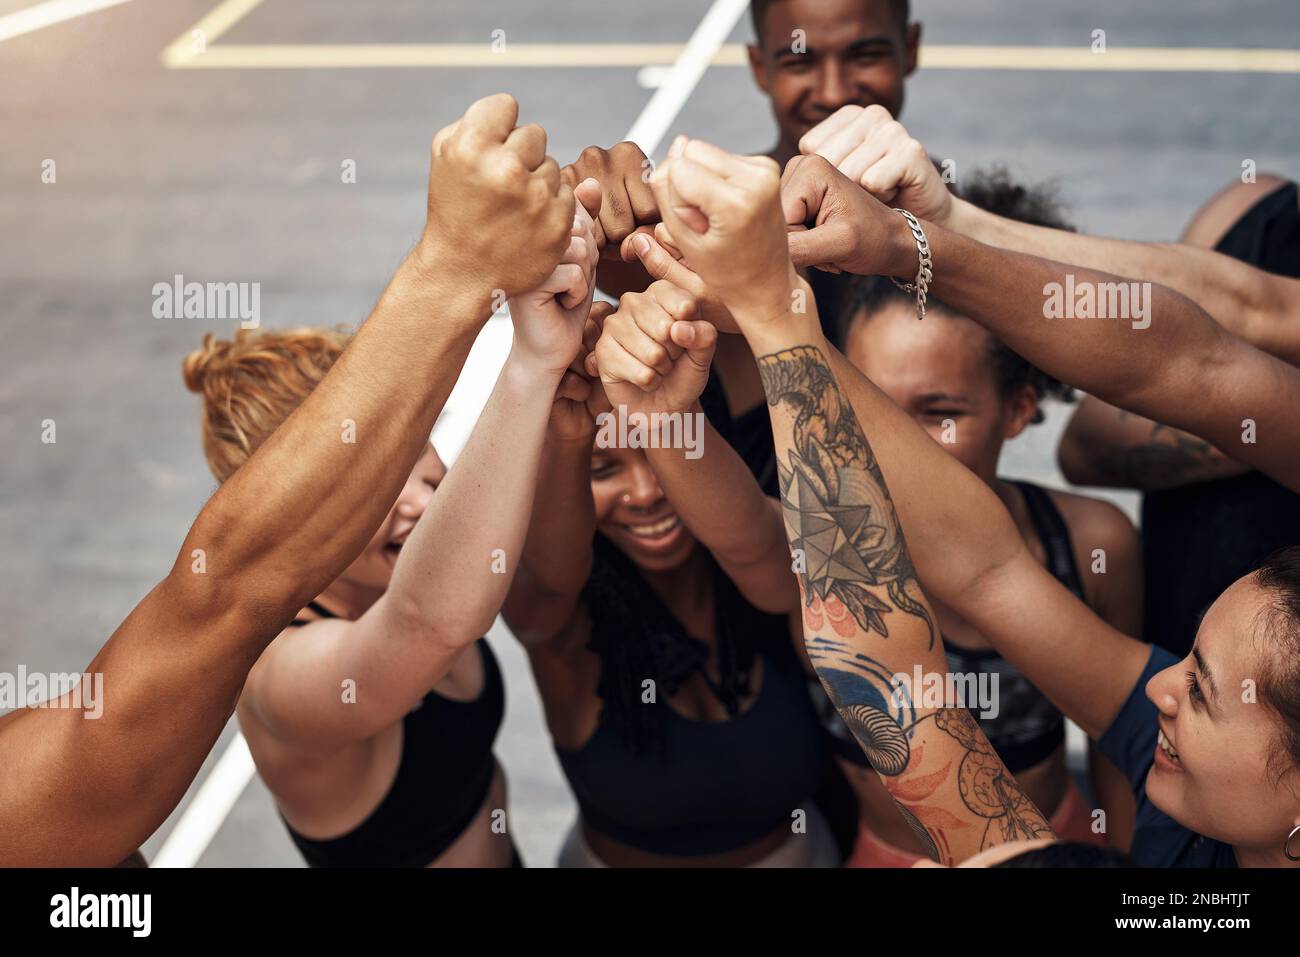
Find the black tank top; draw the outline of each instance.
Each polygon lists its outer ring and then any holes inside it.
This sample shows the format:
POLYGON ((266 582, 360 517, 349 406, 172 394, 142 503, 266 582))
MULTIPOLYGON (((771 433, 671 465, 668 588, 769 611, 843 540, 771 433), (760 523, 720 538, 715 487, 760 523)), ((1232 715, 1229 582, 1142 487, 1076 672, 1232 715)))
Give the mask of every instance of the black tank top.
MULTIPOLYGON (((945 649, 949 672, 960 675, 982 675, 997 676, 997 716, 981 718, 975 705, 969 709, 1012 774, 1035 766, 1052 754, 1064 741, 1064 721, 1060 712, 1029 680, 995 650, 964 650, 945 638, 945 649)), ((1013 482, 1023 494, 1032 524, 1046 552, 1048 571, 1081 600, 1085 599, 1068 529, 1058 509, 1044 489, 1026 482, 1013 482)), ((866 767, 870 763, 824 693, 818 701, 823 721, 834 740, 836 753, 852 763, 866 767)))
MULTIPOLYGON (((1145 638, 1183 658, 1189 651, 1204 612, 1229 585, 1254 569, 1273 551, 1300 542, 1300 496, 1261 474, 1253 471, 1239 476, 1147 493, 1142 504, 1143 553, 1145 572, 1145 638)), ((1300 277, 1300 211, 1297 207, 1297 186, 1292 182, 1265 197, 1245 214, 1225 235, 1215 249, 1259 268, 1290 277, 1300 277)))
MULTIPOLYGON (((793 820, 793 811, 804 809, 823 781, 830 758, 826 740, 806 690, 804 673, 792 644, 787 617, 761 613, 747 602, 721 570, 714 567, 715 618, 720 648, 724 629, 731 629, 734 639, 751 643, 755 657, 763 662, 760 687, 746 708, 723 722, 703 722, 682 717, 666 702, 662 684, 656 702, 643 707, 658 709, 661 733, 660 747, 634 749, 609 719, 609 706, 604 707, 592 738, 576 751, 555 749, 587 826, 624 844, 647 852, 683 857, 718 854, 748 845, 793 820)), ((604 640, 646 640, 588 601, 595 648, 604 640)), ((677 622, 637 573, 626 588, 645 590, 641 601, 657 603, 662 614, 677 622)), ((602 688, 610 680, 602 664, 602 688)))
MULTIPOLYGON (((484 667, 484 687, 476 699, 466 702, 455 701, 429 691, 418 708, 404 715, 401 755, 395 777, 382 801, 364 821, 348 833, 328 840, 304 837, 285 821, 290 836, 310 867, 424 867, 433 861, 455 841, 479 812, 487 798, 495 772, 493 745, 504 714, 504 687, 498 664, 485 639, 475 642, 484 667)), ((322 617, 338 617, 314 601, 308 607, 322 617)), ((306 624, 310 620, 295 620, 294 625, 306 624)))

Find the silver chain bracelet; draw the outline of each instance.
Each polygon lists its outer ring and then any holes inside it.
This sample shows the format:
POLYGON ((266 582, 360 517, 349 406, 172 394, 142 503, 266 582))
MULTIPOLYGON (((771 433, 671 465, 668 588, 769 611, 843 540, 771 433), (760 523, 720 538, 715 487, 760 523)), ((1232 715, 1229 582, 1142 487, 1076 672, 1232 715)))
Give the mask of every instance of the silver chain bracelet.
POLYGON ((926 310, 928 287, 933 275, 932 267, 933 263, 927 238, 917 218, 909 211, 902 209, 894 209, 906 219, 916 241, 919 260, 919 267, 914 283, 907 283, 891 277, 893 282, 903 291, 916 294, 917 318, 923 320, 926 310))

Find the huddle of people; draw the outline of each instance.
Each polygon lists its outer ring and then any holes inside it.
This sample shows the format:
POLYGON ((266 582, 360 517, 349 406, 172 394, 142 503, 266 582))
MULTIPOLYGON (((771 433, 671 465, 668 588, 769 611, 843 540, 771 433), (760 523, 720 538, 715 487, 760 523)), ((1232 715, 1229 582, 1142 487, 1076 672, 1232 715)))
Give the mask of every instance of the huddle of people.
POLYGON ((1106 240, 1073 232, 1050 196, 989 173, 951 190, 927 152, 896 120, 920 36, 903 3, 754 3, 758 39, 750 58, 783 132, 771 156, 742 156, 681 136, 649 178, 637 147, 591 148, 562 169, 505 93, 479 100, 432 141, 426 230, 356 335, 321 327, 209 337, 183 361, 184 384, 203 398, 202 445, 220 488, 197 518, 170 574, 130 615, 87 670, 105 672, 105 721, 75 722, 55 709, 0 718, 0 753, 26 755, 0 790, 0 863, 109 864, 126 859, 174 808, 233 709, 294 844, 310 866, 523 866, 508 816, 507 771, 493 754, 508 691, 484 635, 499 613, 527 653, 555 751, 579 809, 560 866, 1289 866, 1300 860, 1300 279, 1300 220, 1294 183, 1216 197, 1182 245, 1106 240), (1071 480, 1145 490, 1142 534, 1110 503, 1000 476, 1000 451, 1076 388, 1085 391, 1059 452, 1071 480), (427 439, 474 340, 502 294, 509 300, 513 345, 468 443, 449 470, 427 439), (1110 289, 1146 283, 1148 324, 1112 318, 1048 318, 1048 289, 1110 289), (605 414, 702 423, 698 446, 598 440, 605 414), (995 676, 996 708, 927 695, 910 677, 995 676), (1090 738, 1087 798, 1065 760, 1066 718, 1090 738), (809 53, 787 56, 780 41, 792 23, 809 30, 809 53))

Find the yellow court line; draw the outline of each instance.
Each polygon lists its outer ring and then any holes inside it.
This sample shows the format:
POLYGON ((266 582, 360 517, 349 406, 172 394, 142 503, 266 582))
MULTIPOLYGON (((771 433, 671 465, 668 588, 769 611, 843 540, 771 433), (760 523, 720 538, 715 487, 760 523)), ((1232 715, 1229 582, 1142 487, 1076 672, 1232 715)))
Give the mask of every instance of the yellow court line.
POLYGON ((205 48, 226 32, 237 22, 258 6, 263 0, 224 0, 199 21, 185 31, 164 50, 161 56, 164 65, 174 68, 183 66, 194 57, 204 55, 194 50, 194 35, 196 31, 201 31, 205 48))
MULTIPOLYGON (((225 11, 225 22, 216 22, 217 35, 262 0, 227 0, 193 29, 204 29, 209 44, 203 53, 191 53, 191 34, 185 34, 163 52, 163 63, 171 68, 248 69, 425 67, 442 68, 489 67, 633 67, 673 64, 683 49, 683 44, 576 43, 572 44, 509 44, 495 52, 489 42, 466 44, 210 44, 214 35, 203 24, 225 11)), ((1112 48, 1104 53, 1072 47, 922 45, 921 65, 928 69, 983 70, 1183 72, 1300 73, 1300 51, 1280 49, 1185 48, 1112 48)), ((720 66, 742 66, 748 63, 742 43, 723 46, 711 62, 720 66)))

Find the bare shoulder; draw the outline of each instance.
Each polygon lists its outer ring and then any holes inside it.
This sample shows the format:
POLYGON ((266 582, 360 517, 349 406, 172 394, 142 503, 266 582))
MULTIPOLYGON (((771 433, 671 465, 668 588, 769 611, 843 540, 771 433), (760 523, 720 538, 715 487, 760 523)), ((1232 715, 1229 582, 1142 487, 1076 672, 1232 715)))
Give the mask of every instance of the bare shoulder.
POLYGON ((1089 543, 1086 554, 1096 547, 1115 549, 1136 547, 1139 538, 1137 529, 1122 509, 1110 502, 1102 499, 1077 493, 1050 489, 1048 493, 1052 501, 1058 508, 1070 532, 1071 536, 1080 546, 1089 543))

